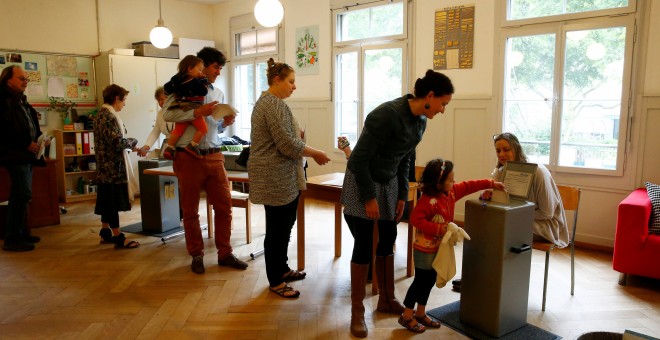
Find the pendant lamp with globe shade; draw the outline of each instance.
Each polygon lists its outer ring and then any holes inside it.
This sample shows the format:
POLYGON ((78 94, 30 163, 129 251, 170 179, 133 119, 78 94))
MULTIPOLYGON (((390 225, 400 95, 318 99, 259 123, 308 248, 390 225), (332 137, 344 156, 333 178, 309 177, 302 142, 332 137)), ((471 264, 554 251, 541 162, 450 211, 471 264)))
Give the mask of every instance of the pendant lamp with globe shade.
POLYGON ((273 27, 278 25, 282 21, 284 13, 283 7, 279 0, 258 0, 254 8, 254 14, 256 19, 262 26, 267 27, 273 27))
POLYGON ((171 45, 173 38, 171 31, 165 26, 162 18, 161 5, 161 0, 159 0, 159 17, 158 21, 157 26, 152 29, 150 33, 150 41, 156 48, 163 49, 168 47, 171 45))

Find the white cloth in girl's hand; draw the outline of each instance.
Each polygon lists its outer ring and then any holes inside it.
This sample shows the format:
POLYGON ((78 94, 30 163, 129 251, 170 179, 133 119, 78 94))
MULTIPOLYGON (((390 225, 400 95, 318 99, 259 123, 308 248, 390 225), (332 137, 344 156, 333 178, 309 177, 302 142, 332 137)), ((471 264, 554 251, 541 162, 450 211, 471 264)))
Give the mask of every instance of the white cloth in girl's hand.
POLYGON ((469 235, 462 229, 452 222, 447 223, 447 231, 442 240, 436 256, 432 264, 432 266, 437 274, 436 285, 439 289, 443 287, 456 275, 456 263, 455 258, 454 245, 464 239, 470 240, 469 235))

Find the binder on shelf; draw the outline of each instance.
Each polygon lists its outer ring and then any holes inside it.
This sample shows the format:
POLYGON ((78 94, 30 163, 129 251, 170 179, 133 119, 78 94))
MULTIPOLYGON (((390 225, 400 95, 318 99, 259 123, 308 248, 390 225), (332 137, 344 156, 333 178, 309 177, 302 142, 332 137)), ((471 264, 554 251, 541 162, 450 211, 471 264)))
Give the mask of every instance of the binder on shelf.
POLYGON ((83 154, 82 137, 82 136, 81 132, 76 132, 76 154, 81 155, 83 154))
POLYGON ((89 153, 91 154, 95 154, 94 137, 94 133, 92 132, 88 132, 89 144, 89 153))
POLYGON ((83 154, 90 154, 89 134, 88 132, 84 132, 82 133, 83 141, 83 154))

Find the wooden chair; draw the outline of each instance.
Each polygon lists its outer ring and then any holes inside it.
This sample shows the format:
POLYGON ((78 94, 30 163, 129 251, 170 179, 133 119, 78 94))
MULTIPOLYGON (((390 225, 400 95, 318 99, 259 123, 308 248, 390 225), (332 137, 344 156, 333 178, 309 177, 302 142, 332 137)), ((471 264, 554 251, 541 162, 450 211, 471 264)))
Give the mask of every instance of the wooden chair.
MULTIPOLYGON (((571 256, 571 295, 574 295, 575 276, 574 271, 574 244, 578 214, 580 195, 580 188, 576 187, 557 185, 561 198, 563 207, 565 211, 573 211, 573 220, 569 243, 571 256)), ((549 260, 550 252, 558 247, 553 243, 541 241, 534 241, 532 247, 533 249, 540 250, 545 252, 545 265, 543 291, 542 307, 542 311, 545 311, 547 287, 549 260)))
MULTIPOLYGON (((251 229, 251 203, 249 200, 249 194, 236 191, 231 191, 231 200, 232 208, 244 208, 246 215, 246 234, 247 244, 250 244, 252 240, 251 229)), ((213 212, 212 205, 208 203, 207 199, 207 210, 208 234, 208 238, 213 238, 214 223, 213 218, 213 212)))

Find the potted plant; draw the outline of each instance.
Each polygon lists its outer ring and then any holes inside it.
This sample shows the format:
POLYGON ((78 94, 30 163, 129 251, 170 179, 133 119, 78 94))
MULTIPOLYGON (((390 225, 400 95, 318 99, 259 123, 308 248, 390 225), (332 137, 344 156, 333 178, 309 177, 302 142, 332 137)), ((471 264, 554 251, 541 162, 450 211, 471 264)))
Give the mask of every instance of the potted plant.
POLYGON ((71 109, 77 105, 75 102, 58 97, 49 97, 50 105, 49 109, 55 111, 59 112, 61 118, 63 122, 63 125, 70 125, 71 121, 69 116, 71 109))

